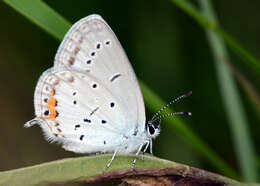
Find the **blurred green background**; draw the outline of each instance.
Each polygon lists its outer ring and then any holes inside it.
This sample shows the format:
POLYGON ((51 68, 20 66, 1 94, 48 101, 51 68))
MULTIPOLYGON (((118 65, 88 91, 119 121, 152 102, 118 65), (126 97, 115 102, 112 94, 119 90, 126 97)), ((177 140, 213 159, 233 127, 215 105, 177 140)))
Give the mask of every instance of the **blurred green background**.
MULTIPOLYGON (((118 37, 130 60, 138 78, 144 82, 166 102, 173 98, 192 90, 193 96, 173 105, 175 111, 189 111, 193 112, 193 117, 184 117, 185 122, 194 132, 226 161, 233 168, 239 173, 239 168, 225 108, 216 74, 213 56, 203 28, 170 1, 165 0, 137 1, 139 0, 124 1, 88 0, 68 1, 46 0, 45 2, 70 22, 74 23, 81 18, 93 13, 99 14, 107 21, 118 37)), ((43 138, 40 127, 35 127, 28 129, 23 128, 23 124, 34 117, 33 99, 34 89, 38 79, 42 72, 53 65, 53 59, 60 42, 54 38, 7 5, 0 2, 0 17, 1 21, 0 32, 1 41, 0 50, 0 88, 1 113, 0 124, 0 171, 13 169, 78 155, 64 150, 57 145, 49 144, 43 138)), ((225 0, 212 1, 222 27, 235 38, 247 49, 259 59, 260 27, 260 1, 256 0, 247 1, 225 0)), ((200 155, 175 132, 167 129, 167 123, 162 122, 162 130, 160 135, 154 142, 154 154, 159 157, 215 172, 220 172, 200 155)), ((242 88, 241 82, 237 82, 238 89, 249 124, 248 128, 257 154, 259 154, 260 138, 260 125, 259 106, 259 96, 253 97, 254 102, 246 92, 248 88, 242 88)), ((246 65, 234 53, 230 52, 230 62, 240 74, 239 77, 245 77, 256 93, 260 90, 260 79, 258 74, 246 65)), ((147 110, 147 119, 154 114, 147 110)))

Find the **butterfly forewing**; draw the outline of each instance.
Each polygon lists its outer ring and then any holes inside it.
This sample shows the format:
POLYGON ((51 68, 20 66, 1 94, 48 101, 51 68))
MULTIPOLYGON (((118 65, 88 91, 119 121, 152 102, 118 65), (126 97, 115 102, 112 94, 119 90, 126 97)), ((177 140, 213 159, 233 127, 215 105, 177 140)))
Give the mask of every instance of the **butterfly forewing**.
MULTIPOLYGON (((79 70, 86 74, 97 79, 102 85, 106 87, 111 94, 119 100, 115 103, 114 107, 121 105, 124 114, 127 115, 125 123, 119 123, 127 129, 138 127, 143 130, 144 126, 145 118, 145 113, 143 100, 138 83, 135 76, 134 72, 124 51, 112 30, 104 20, 99 15, 91 15, 75 23, 65 37, 56 54, 54 68, 64 66, 70 69, 79 70)), ((104 93, 102 96, 106 96, 104 93)))

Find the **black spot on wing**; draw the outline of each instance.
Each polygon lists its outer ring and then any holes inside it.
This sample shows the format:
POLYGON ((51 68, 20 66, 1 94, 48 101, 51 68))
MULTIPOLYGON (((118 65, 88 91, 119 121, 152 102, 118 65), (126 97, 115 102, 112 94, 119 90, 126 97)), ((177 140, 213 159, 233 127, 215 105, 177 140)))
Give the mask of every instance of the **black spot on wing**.
POLYGON ((113 102, 112 103, 111 101, 110 106, 112 109, 115 105, 115 103, 113 102))
POLYGON ((91 64, 92 60, 90 59, 86 61, 87 64, 91 64))
POLYGON ((96 46, 97 49, 100 49, 101 48, 101 44, 99 42, 96 46))
POLYGON ((90 120, 86 118, 82 120, 85 122, 90 123, 91 123, 91 120, 90 120))
POLYGON ((105 40, 105 45, 110 45, 111 43, 110 39, 109 41, 108 39, 106 42, 105 40))
POLYGON ((75 129, 73 130, 75 130, 81 126, 78 124, 76 126, 75 124, 75 129))
POLYGON ((49 114, 49 110, 46 110, 44 113, 45 116, 48 116, 49 114))
POLYGON ((99 108, 99 107, 95 108, 90 114, 90 116, 94 114, 99 108))
POLYGON ((92 86, 92 88, 97 88, 97 84, 95 82, 92 86))
POLYGON ((115 74, 110 80, 110 82, 112 82, 116 79, 122 75, 120 74, 115 74))
POLYGON ((85 135, 81 135, 80 138, 81 142, 83 140, 84 136, 85 135))
POLYGON ((96 54, 95 52, 91 52, 90 54, 93 58, 96 54))

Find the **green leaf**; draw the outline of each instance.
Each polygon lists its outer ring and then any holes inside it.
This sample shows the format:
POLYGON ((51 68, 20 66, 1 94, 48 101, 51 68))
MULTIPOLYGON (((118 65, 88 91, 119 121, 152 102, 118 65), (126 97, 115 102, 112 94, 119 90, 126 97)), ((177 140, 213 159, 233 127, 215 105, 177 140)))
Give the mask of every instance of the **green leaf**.
POLYGON ((211 180, 215 183, 218 182, 228 184, 239 183, 235 181, 225 177, 194 168, 184 165, 150 156, 144 156, 144 161, 137 160, 136 169, 134 172, 130 167, 134 157, 134 155, 121 156, 117 156, 110 167, 103 176, 103 170, 107 163, 108 163, 112 156, 111 154, 104 154, 106 155, 86 156, 88 157, 71 158, 55 161, 29 167, 7 171, 0 172, 0 185, 30 186, 37 185, 45 185, 62 184, 74 182, 94 182, 106 179, 107 180, 114 178, 112 177, 121 178, 125 178, 130 176, 147 175, 176 175, 190 178, 191 179, 203 179, 211 180))
POLYGON ((48 5, 43 2, 39 0, 4 0, 5 4, 6 3, 24 16, 44 30, 54 37, 59 40, 61 40, 67 31, 70 27, 71 26, 68 21, 67 21, 54 10, 49 7, 48 5))
MULTIPOLYGON (((38 25, 39 25, 46 31, 55 37, 61 39, 64 35, 70 24, 64 20, 61 16, 49 7, 43 2, 38 0, 34 0, 27 2, 29 0, 3 0, 5 2, 13 7, 23 15, 24 15, 38 25)), ((214 166, 226 175, 234 178, 238 178, 238 175, 231 169, 227 163, 223 160, 211 149, 196 135, 192 131, 182 120, 170 118, 166 120, 169 121, 169 126, 173 131, 177 133, 186 141, 196 150, 203 156, 214 166)), ((166 104, 156 95, 143 83, 141 83, 141 86, 146 104, 152 111, 157 111, 166 104)))
MULTIPOLYGON (((230 62, 227 50, 226 51, 225 45, 219 36, 214 32, 212 30, 206 29, 209 42, 212 49, 214 55, 217 74, 218 79, 221 90, 222 96, 230 126, 231 130, 236 153, 239 164, 245 181, 250 182, 254 182, 258 180, 257 171, 256 155, 248 128, 248 123, 239 94, 239 93, 234 80, 228 66, 229 61, 230 62)), ((217 24, 217 19, 214 12, 213 8, 211 6, 211 0, 200 0, 199 3, 204 14, 209 20, 215 24, 217 24)))

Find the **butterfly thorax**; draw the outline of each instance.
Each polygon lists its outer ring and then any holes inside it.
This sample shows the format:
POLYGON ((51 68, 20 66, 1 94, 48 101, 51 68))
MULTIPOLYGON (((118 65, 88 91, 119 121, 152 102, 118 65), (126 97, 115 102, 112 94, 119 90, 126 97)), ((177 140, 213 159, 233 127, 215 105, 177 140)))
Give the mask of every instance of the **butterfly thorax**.
POLYGON ((129 135, 125 135, 123 136, 124 140, 124 143, 122 144, 120 149, 119 152, 123 153, 127 153, 136 152, 140 146, 149 143, 147 144, 151 144, 152 143, 152 139, 156 138, 160 133, 160 121, 148 120, 145 125, 145 129, 140 131, 131 132, 131 134, 129 135))

